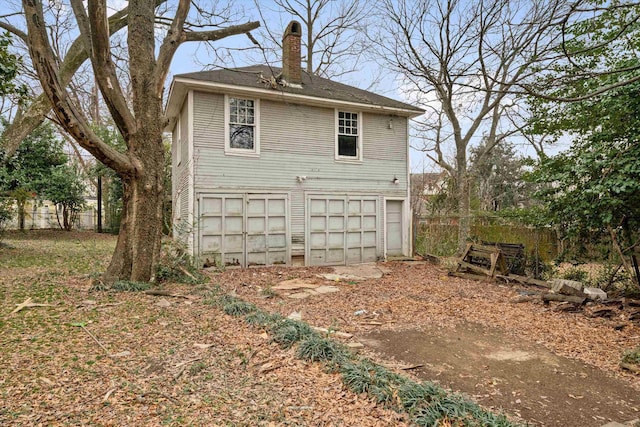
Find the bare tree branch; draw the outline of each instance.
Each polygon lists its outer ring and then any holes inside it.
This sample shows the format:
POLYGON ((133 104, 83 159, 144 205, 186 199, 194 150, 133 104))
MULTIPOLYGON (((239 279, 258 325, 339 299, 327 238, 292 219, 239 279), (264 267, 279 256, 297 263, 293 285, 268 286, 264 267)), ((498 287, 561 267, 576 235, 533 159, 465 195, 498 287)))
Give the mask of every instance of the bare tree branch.
MULTIPOLYGON (((6 155, 11 156, 18 147, 21 141, 25 138, 36 128, 42 123, 52 106, 44 93, 35 98, 21 113, 20 117, 15 117, 13 121, 4 130, 1 138, 6 155)), ((63 87, 67 86, 76 72, 88 58, 88 54, 83 41, 79 36, 70 46, 63 60, 59 62, 59 78, 63 87)), ((109 25, 110 33, 114 34, 126 26, 126 17, 128 13, 128 8, 125 8, 120 11, 115 13, 109 17, 109 25)))
POLYGON ((57 117, 66 130, 86 149, 102 162, 122 174, 130 173, 132 167, 129 161, 125 156, 103 142, 91 129, 86 120, 69 99, 65 87, 59 79, 59 69, 54 58, 53 52, 48 40, 41 4, 33 0, 22 0, 27 23, 30 54, 47 97, 51 100, 57 117))

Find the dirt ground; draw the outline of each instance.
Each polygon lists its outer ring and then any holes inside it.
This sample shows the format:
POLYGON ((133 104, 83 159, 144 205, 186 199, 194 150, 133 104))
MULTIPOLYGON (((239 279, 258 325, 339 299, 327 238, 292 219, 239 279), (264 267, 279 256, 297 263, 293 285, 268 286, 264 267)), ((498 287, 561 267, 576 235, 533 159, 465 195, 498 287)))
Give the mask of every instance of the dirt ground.
POLYGON ((522 292, 522 288, 448 277, 445 270, 425 263, 393 262, 378 265, 387 273, 381 278, 357 282, 349 279, 329 282, 317 275, 332 270, 313 268, 269 268, 227 271, 212 278, 232 292, 265 308, 286 315, 297 312, 310 324, 355 334, 349 341, 364 343, 363 353, 390 367, 423 366, 406 371, 417 379, 435 381, 454 390, 467 394, 486 407, 503 411, 513 417, 537 426, 596 427, 611 421, 626 422, 640 417, 640 378, 618 368, 622 350, 640 345, 640 326, 630 323, 621 331, 614 329, 624 319, 590 319, 581 314, 554 311, 554 307, 535 303, 515 304, 509 301, 522 292), (270 290, 276 283, 300 277, 309 283, 334 285, 339 288, 338 292, 299 299, 291 298, 297 291, 270 290))
POLYGON ((419 379, 436 381, 447 388, 464 392, 486 407, 503 410, 535 425, 566 427, 600 426, 610 421, 627 421, 637 418, 640 405, 638 391, 621 380, 609 377, 602 371, 574 360, 555 355, 543 347, 476 324, 463 324, 453 328, 445 328, 428 332, 412 331, 378 331, 358 337, 361 342, 378 351, 383 358, 399 359, 410 365, 424 365, 414 371, 419 379))

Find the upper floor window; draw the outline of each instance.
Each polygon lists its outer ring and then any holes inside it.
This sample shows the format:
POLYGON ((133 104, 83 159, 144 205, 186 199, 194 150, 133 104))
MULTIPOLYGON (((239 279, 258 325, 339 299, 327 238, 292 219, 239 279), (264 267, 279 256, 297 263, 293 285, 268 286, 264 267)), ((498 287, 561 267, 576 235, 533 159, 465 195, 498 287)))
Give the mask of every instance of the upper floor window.
POLYGON ((359 113, 339 111, 337 113, 337 158, 342 159, 362 160, 361 151, 361 135, 359 113))
POLYGON ((239 154, 259 154, 259 131, 258 126, 259 100, 230 97, 226 97, 227 116, 226 141, 225 147, 227 152, 239 154))

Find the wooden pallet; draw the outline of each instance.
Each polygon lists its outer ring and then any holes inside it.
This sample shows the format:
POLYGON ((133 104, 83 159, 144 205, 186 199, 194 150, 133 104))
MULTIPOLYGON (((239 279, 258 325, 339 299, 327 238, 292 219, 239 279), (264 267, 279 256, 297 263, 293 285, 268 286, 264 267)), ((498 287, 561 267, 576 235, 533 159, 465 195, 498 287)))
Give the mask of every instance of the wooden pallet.
POLYGON ((454 273, 469 273, 483 275, 493 279, 498 275, 508 275, 509 271, 502 251, 499 247, 474 244, 468 244, 463 254, 458 262, 454 273))

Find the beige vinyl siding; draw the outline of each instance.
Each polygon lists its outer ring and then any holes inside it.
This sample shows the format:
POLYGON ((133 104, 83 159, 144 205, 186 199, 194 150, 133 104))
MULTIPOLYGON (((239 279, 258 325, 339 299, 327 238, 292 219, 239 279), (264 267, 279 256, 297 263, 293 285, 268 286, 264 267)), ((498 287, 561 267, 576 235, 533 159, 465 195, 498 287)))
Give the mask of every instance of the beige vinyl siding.
MULTIPOLYGON (((310 193, 365 195, 379 195, 380 213, 384 208, 384 197, 407 197, 407 175, 406 118, 366 113, 361 114, 364 159, 360 162, 343 162, 335 160, 336 129, 335 124, 335 110, 330 108, 312 107, 280 102, 260 100, 260 157, 250 157, 224 154, 224 95, 194 92, 193 132, 195 181, 195 194, 231 191, 286 193, 290 196, 292 255, 304 252, 305 220, 305 194, 310 193), (392 184, 394 176, 399 180, 398 184, 392 184), (306 178, 299 182, 297 176, 306 178), (389 118, 393 124, 389 130, 389 118)), ((384 216, 380 214, 380 241, 383 245, 384 216)))

